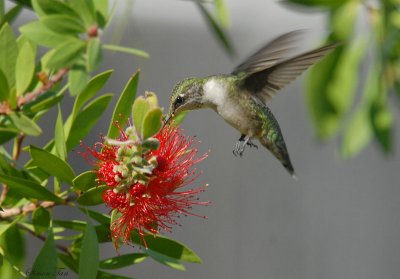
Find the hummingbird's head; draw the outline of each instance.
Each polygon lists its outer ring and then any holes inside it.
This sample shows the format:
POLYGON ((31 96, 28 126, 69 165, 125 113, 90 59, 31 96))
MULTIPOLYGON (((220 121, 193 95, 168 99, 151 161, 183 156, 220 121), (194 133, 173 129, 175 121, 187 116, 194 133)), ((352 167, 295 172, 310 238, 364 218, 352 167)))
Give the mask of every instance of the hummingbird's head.
POLYGON ((203 83, 202 79, 198 78, 188 78, 178 83, 173 90, 171 95, 169 111, 167 118, 167 121, 175 115, 181 112, 185 111, 198 109, 204 107, 203 102, 203 83))

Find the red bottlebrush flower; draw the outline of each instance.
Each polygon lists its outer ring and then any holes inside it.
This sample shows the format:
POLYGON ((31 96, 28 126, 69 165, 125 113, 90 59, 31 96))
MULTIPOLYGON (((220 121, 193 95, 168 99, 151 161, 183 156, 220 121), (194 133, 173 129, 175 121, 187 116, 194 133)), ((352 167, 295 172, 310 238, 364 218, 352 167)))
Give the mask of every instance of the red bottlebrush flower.
POLYGON ((192 205, 207 205, 209 203, 198 201, 197 194, 204 191, 204 187, 182 190, 182 188, 193 182, 199 174, 194 166, 208 155, 197 156, 198 150, 196 146, 197 142, 192 138, 184 136, 181 129, 175 127, 165 126, 152 138, 141 141, 132 127, 128 127, 125 131, 121 131, 121 138, 117 140, 107 141, 102 140, 94 149, 87 149, 91 155, 97 159, 97 176, 100 182, 110 186, 103 193, 103 200, 107 206, 117 211, 119 217, 115 219, 111 225, 111 235, 116 247, 121 239, 123 243, 131 243, 132 232, 137 231, 145 245, 144 237, 147 233, 158 234, 161 230, 170 231, 172 225, 178 224, 175 219, 182 215, 198 215, 191 213, 192 205))

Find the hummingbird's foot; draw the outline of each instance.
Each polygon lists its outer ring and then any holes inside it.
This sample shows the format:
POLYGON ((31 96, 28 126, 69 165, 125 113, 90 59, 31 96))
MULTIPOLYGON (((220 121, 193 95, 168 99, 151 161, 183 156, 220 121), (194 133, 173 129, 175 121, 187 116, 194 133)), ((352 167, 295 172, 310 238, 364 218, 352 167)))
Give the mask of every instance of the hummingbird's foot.
POLYGON ((236 156, 238 156, 242 157, 244 149, 244 147, 241 141, 237 141, 239 142, 236 142, 235 147, 233 151, 234 156, 238 157, 236 156))
POLYGON ((253 143, 251 139, 249 139, 247 143, 247 144, 250 148, 254 148, 258 149, 258 146, 257 145, 253 143))
POLYGON ((245 149, 246 145, 248 145, 251 147, 259 148, 258 147, 258 146, 251 142, 251 141, 250 137, 247 136, 242 134, 235 146, 235 150, 234 148, 233 153, 237 158, 238 154, 241 158, 242 157, 245 149))

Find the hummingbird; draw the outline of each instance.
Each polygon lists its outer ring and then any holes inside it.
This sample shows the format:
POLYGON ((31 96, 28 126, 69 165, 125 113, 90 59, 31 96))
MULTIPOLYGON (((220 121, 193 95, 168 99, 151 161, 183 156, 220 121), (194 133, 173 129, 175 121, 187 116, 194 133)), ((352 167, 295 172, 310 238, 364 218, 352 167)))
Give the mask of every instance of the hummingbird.
POLYGON ((300 31, 293 31, 282 35, 269 42, 239 65, 229 74, 221 74, 198 78, 188 78, 176 84, 171 94, 169 111, 164 126, 176 115, 182 112, 205 108, 212 109, 234 128, 240 132, 240 138, 236 143, 233 152, 234 156, 242 156, 246 146, 258 148, 252 141, 256 139, 277 158, 291 175, 296 178, 295 172, 278 122, 267 105, 273 97, 284 87, 294 80, 312 65, 319 61, 337 47, 337 43, 331 44, 288 58, 288 54, 293 48, 295 39, 299 36, 300 31))

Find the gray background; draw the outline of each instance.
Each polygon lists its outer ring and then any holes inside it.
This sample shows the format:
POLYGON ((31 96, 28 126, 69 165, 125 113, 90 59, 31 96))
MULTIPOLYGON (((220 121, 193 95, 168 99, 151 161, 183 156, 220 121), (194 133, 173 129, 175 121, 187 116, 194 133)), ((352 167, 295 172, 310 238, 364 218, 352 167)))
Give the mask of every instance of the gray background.
MULTIPOLYGON (((264 149, 246 150, 244 158, 235 158, 231 152, 239 135, 212 111, 206 110, 190 113, 183 126, 187 134, 196 135, 201 139, 203 152, 211 148, 210 157, 199 166, 204 172, 196 185, 211 184, 201 199, 213 201, 210 206, 194 208, 196 213, 209 216, 208 220, 194 217, 182 219, 182 227, 176 227, 170 236, 187 244, 202 257, 203 265, 188 264, 186 272, 176 271, 149 260, 143 263, 121 271, 122 274, 140 278, 230 278, 327 279, 350 278, 355 279, 400 278, 400 188, 397 171, 400 165, 400 158, 396 154, 385 158, 373 144, 353 160, 344 162, 337 155, 338 139, 322 144, 316 141, 305 105, 302 78, 283 90, 273 101, 270 106, 281 126, 299 181, 294 181, 272 155, 264 149)), ((189 76, 202 76, 228 72, 245 57, 268 40, 282 33, 296 29, 308 28, 310 36, 300 45, 303 50, 316 46, 325 33, 324 13, 303 13, 285 8, 274 1, 228 1, 232 24, 230 34, 239 55, 231 60, 213 38, 195 5, 190 1, 169 0, 147 1, 141 0, 132 6, 119 4, 115 23, 105 35, 106 42, 122 39, 121 44, 146 49, 151 55, 151 59, 132 58, 128 55, 106 53, 103 70, 114 68, 115 72, 103 92, 120 92, 130 75, 138 68, 142 69, 139 94, 147 90, 155 91, 159 95, 161 104, 167 108, 170 92, 177 81, 189 76)), ((100 132, 106 131, 112 111, 111 105, 108 113, 85 142, 91 145, 96 141, 100 132)), ((28 268, 32 263, 41 243, 30 238, 28 268)), ((80 157, 73 155, 71 161, 76 171, 80 172, 89 168, 80 157)), ((70 218, 79 212, 58 208, 54 213, 60 218, 70 218)), ((115 256, 117 252, 109 245, 104 245, 101 252, 103 258, 115 256)), ((71 102, 67 100, 64 107, 69 112, 71 102)), ((42 124, 54 125, 49 117, 42 124)), ((395 149, 399 149, 399 132, 395 149)), ((133 247, 122 250, 132 253, 133 247)), ((103 206, 100 211, 108 212, 103 206)))

